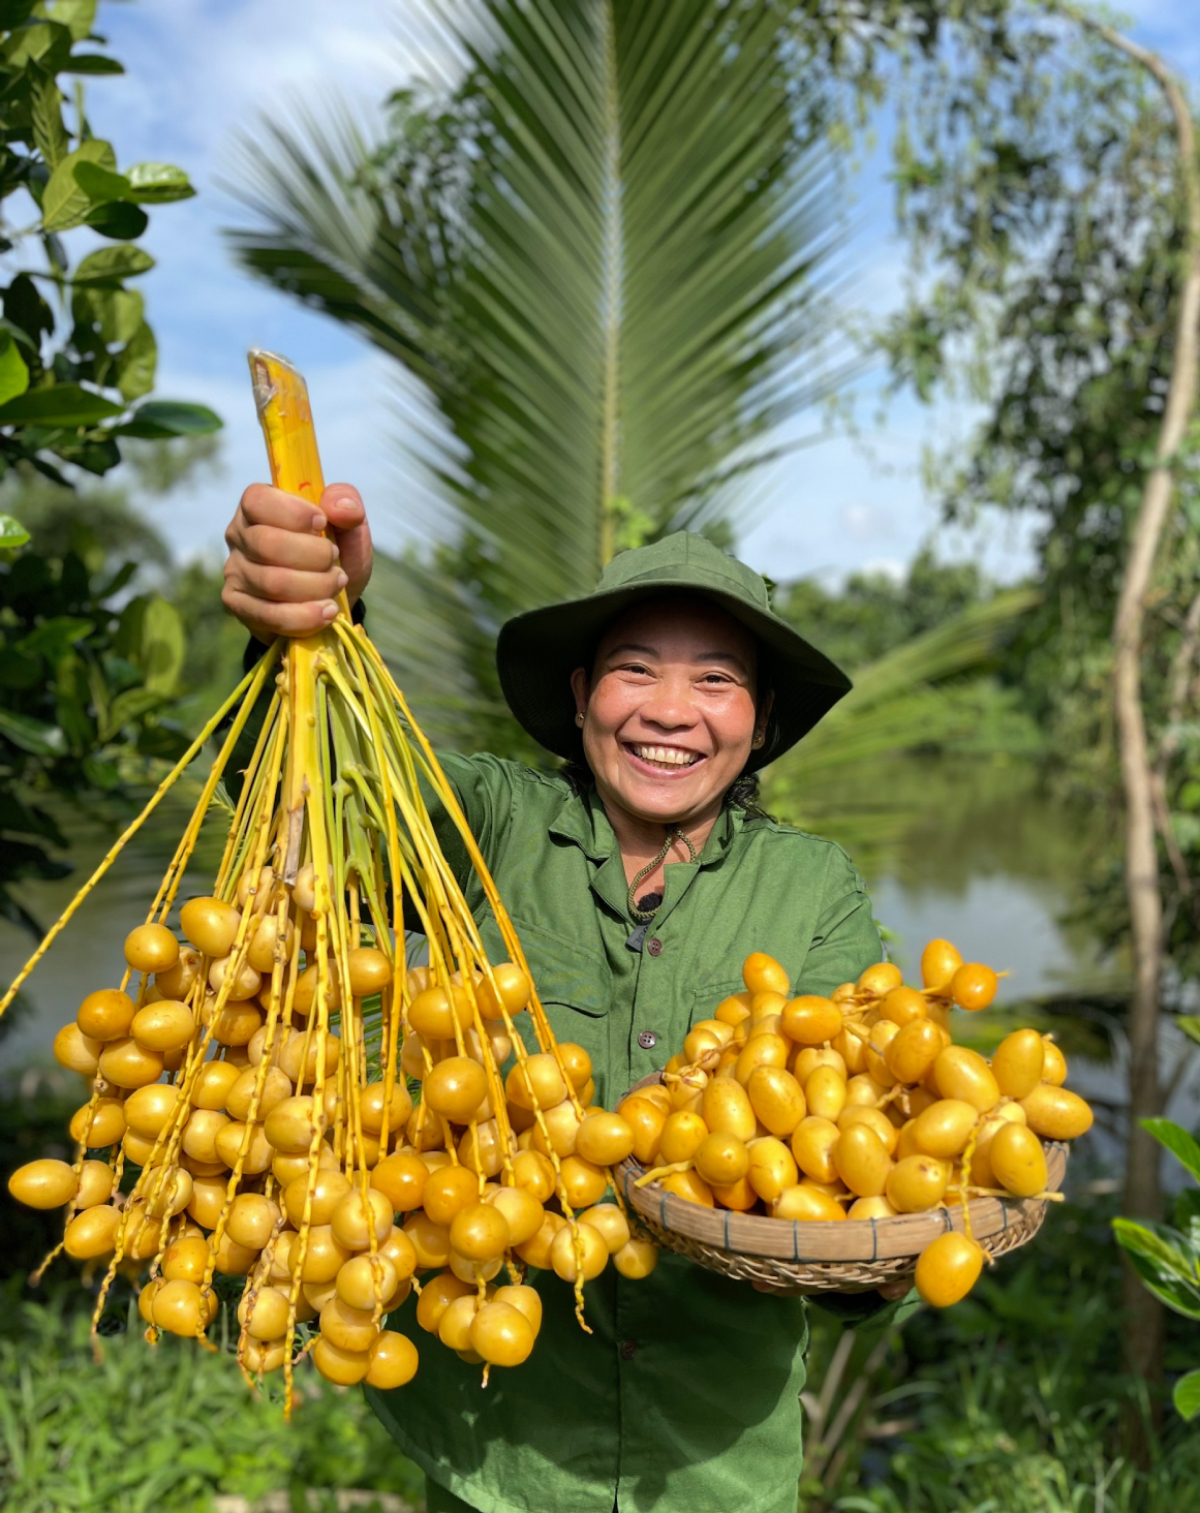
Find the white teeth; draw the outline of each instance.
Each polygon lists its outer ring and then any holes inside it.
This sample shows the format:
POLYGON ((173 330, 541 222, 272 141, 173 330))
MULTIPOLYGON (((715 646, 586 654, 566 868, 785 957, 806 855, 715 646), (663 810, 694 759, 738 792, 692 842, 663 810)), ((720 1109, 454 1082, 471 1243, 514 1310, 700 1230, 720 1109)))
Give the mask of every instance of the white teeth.
POLYGON ((632 750, 640 759, 660 765, 675 767, 690 766, 699 759, 699 754, 672 747, 633 745, 632 750))

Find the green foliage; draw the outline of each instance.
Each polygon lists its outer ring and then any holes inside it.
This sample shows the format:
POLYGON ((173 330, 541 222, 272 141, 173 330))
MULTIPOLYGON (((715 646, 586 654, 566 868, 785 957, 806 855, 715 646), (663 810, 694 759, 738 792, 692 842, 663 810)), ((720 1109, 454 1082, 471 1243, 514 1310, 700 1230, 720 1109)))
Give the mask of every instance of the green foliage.
POLYGON ((193 1342, 166 1338, 154 1349, 143 1342, 141 1322, 131 1306, 128 1331, 104 1338, 102 1363, 93 1360, 86 1314, 66 1311, 61 1296, 48 1304, 18 1303, 19 1293, 10 1285, 0 1326, 0 1501, 15 1513, 130 1513, 211 1513, 216 1494, 239 1495, 251 1501, 280 1489, 299 1499, 310 1489, 362 1488, 401 1493, 413 1506, 419 1501, 423 1479, 399 1453, 359 1393, 330 1387, 311 1370, 303 1371, 294 1422, 284 1424, 279 1391, 274 1383, 260 1396, 250 1395, 230 1354, 209 1354, 193 1342))
POLYGON ((40 928, 19 897, 22 882, 65 875, 63 806, 113 807, 131 782, 145 781, 156 761, 178 753, 182 732, 163 716, 177 689, 185 657, 183 622, 169 603, 154 594, 129 592, 137 564, 110 560, 117 542, 145 561, 168 560, 153 530, 133 531, 123 498, 110 492, 78 498, 72 491, 80 475, 103 475, 118 464, 127 441, 209 435, 221 422, 205 407, 145 400, 155 381, 156 346, 140 294, 128 284, 154 266, 150 255, 135 244, 149 222, 142 206, 182 199, 193 192, 181 169, 150 162, 119 173, 115 149, 92 134, 79 85, 69 112, 59 75, 121 73, 116 60, 76 48, 103 42, 93 34, 96 0, 16 0, 0 9, 0 473, 10 510, 0 536, 0 916, 40 936, 40 928), (110 242, 83 255, 72 270, 66 234, 85 226, 110 242))
MULTIPOLYGON (((81 1077, 55 1065, 51 1071, 28 1074, 17 1089, 7 1077, 0 1087, 0 1182, 5 1182, 12 1171, 29 1161, 45 1157, 72 1160, 74 1153, 67 1129, 70 1117, 83 1100, 85 1084, 81 1077)), ((62 1212, 30 1209, 12 1198, 5 1185, 0 1191, 0 1231, 4 1236, 3 1256, 0 1260, 0 1281, 32 1272, 62 1237, 62 1212)), ((16 1011, 16 1004, 6 1012, 6 1019, 16 1011)))
POLYGON ((992 597, 996 590, 976 564, 969 562, 939 563, 931 547, 925 545, 900 579, 879 571, 852 573, 837 593, 824 588, 815 579, 803 579, 780 588, 774 596, 776 611, 804 634, 811 634, 823 651, 851 672, 882 656, 909 639, 940 626, 944 621, 992 597))
POLYGON ((122 596, 136 569, 131 561, 112 574, 91 569, 75 549, 56 559, 26 547, 0 569, 0 899, 0 915, 40 938, 41 927, 20 900, 20 884, 29 878, 62 878, 71 868, 55 854, 69 845, 61 826, 62 804, 95 806, 118 801, 128 784, 145 781, 156 761, 177 756, 186 744, 182 731, 165 716, 184 661, 184 630, 178 611, 157 595, 122 596))
MULTIPOLYGON (((1175 1225, 1119 1218, 1112 1222, 1116 1237, 1146 1287, 1167 1307, 1189 1319, 1200 1320, 1200 1189, 1186 1187, 1175 1200, 1175 1225)), ((1184 1167, 1195 1182, 1200 1183, 1200 1143, 1185 1130, 1165 1118, 1143 1120, 1143 1125, 1184 1167)), ((1173 1402, 1181 1415, 1188 1420, 1200 1413, 1200 1369, 1187 1373, 1176 1385, 1173 1402)))
POLYGON ((94 137, 84 112, 82 88, 76 86, 70 125, 59 75, 121 73, 120 64, 103 54, 76 52, 80 43, 101 41, 92 34, 95 0, 41 0, 36 4, 13 3, 0 10, 0 232, 0 301, 0 474, 22 462, 59 481, 67 482, 62 466, 103 475, 120 461, 122 437, 217 429, 218 418, 202 406, 134 405, 153 388, 157 353, 153 331, 145 320, 142 296, 126 284, 153 266, 151 255, 133 245, 149 224, 142 205, 181 199, 194 193, 183 171, 166 164, 138 164, 121 174, 112 144, 94 137), (84 255, 72 273, 64 233, 85 226, 116 243, 84 255))
MULTIPOLYGON (((879 339, 896 379, 922 396, 969 396, 984 412, 973 437, 932 469, 949 517, 969 522, 988 509, 1020 514, 1035 526, 1042 602, 1026 619, 1011 654, 1030 708, 1046 732, 1060 788, 1081 798, 1093 812, 1080 906, 1113 952, 1128 943, 1128 912, 1120 840, 1121 795, 1111 716, 1112 626, 1128 541, 1160 427, 1179 286, 1182 223, 1177 154, 1170 111, 1147 72, 1092 31, 1027 0, 995 0, 981 20, 976 7, 947 6, 936 49, 909 48, 898 106, 896 175, 900 227, 909 241, 914 273, 911 297, 879 339)), ((1142 664, 1143 696, 1160 804, 1160 878, 1167 927, 1167 997, 1182 1000, 1200 968, 1194 875, 1200 863, 1196 773, 1200 766, 1200 728, 1190 716, 1197 694, 1196 576, 1200 570, 1200 432, 1194 426, 1175 461, 1177 495, 1148 602, 1142 664)))
MULTIPOLYGON (((960 742, 968 748, 978 732, 981 688, 977 676, 995 661, 1002 643, 1037 600, 1031 591, 1011 590, 977 602, 929 630, 895 646, 858 671, 854 688, 822 721, 809 736, 770 768, 766 789, 768 804, 780 817, 838 839, 871 871, 881 863, 917 822, 928 797, 927 788, 911 794, 879 781, 881 763, 904 751, 950 749, 960 742)), ((1036 745, 1036 736, 1015 705, 1006 712, 1019 740, 1036 745)), ((993 714, 1001 712, 992 694, 993 714)))

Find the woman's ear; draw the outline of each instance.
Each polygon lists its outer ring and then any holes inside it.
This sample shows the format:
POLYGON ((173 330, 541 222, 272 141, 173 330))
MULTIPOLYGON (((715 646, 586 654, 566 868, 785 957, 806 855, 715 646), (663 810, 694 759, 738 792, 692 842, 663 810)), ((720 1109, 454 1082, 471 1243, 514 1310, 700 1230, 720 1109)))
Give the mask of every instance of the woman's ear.
POLYGON ((586 671, 583 667, 578 667, 571 675, 570 682, 576 705, 576 723, 582 726, 582 718, 585 712, 590 695, 590 680, 586 671))
POLYGON ((767 729, 774 702, 774 691, 769 689, 756 713, 754 732, 752 744, 755 750, 761 748, 765 742, 767 729))

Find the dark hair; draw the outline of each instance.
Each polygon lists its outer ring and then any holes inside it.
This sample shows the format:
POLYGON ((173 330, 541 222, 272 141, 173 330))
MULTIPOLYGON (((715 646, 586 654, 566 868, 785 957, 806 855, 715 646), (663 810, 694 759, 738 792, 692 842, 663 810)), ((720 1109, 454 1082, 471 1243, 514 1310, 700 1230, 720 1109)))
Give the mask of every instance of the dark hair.
MULTIPOLYGON (((760 784, 758 774, 743 771, 727 789, 723 799, 723 809, 742 809, 748 819, 761 819, 770 820, 774 818, 759 804, 760 784)), ((595 784, 594 774, 584 761, 568 760, 560 770, 567 781, 574 795, 579 796, 595 784)))

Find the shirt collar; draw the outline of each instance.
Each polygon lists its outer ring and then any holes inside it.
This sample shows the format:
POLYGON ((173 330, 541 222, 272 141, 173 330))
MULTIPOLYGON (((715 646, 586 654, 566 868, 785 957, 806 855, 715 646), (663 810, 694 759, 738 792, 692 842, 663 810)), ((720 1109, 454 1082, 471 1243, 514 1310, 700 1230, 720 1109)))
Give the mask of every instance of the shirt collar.
MULTIPOLYGON (((574 843, 593 861, 602 863, 619 850, 615 834, 594 787, 588 786, 582 793, 568 795, 548 829, 548 834, 574 843)), ((735 844, 745 822, 745 812, 740 808, 726 808, 718 817, 698 859, 701 868, 721 861, 735 844)))
POLYGON ((548 834, 575 843, 592 861, 601 862, 607 859, 617 847, 616 838, 603 807, 596 794, 594 787, 589 786, 581 792, 568 795, 548 828, 548 834))

